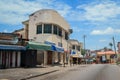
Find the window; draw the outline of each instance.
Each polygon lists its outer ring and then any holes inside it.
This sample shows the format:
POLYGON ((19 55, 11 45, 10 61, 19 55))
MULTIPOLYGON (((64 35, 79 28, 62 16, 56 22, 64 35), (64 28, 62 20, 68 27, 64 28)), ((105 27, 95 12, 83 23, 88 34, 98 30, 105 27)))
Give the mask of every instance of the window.
POLYGON ((73 44, 72 49, 75 49, 75 45, 74 46, 73 44))
POLYGON ((42 23, 41 25, 37 25, 37 32, 36 30, 37 34, 41 34, 42 32, 42 23))
POLYGON ((52 33, 52 24, 44 24, 44 33, 52 33))
POLYGON ((53 34, 57 34, 58 30, 56 25, 54 25, 54 29, 53 34))
POLYGON ((65 32, 65 39, 68 40, 69 39, 68 34, 69 33, 65 32))
POLYGON ((59 28, 58 33, 58 35, 62 37, 62 30, 63 29, 59 28))

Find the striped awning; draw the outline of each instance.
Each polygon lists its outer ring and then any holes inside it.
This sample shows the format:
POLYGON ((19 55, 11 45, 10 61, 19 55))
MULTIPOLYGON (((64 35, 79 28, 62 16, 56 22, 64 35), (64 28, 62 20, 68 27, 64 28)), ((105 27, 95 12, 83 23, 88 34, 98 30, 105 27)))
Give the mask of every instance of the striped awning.
POLYGON ((0 50, 25 50, 27 49, 23 46, 11 45, 0 45, 0 50))

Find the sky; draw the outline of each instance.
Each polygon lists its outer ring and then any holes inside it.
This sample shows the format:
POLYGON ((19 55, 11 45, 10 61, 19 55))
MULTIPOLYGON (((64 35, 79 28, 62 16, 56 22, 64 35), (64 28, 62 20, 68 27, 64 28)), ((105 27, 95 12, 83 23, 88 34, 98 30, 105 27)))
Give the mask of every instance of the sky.
POLYGON ((0 32, 12 32, 15 30, 23 28, 22 22, 29 19, 29 15, 38 10, 43 9, 53 9, 57 11, 68 23, 73 31, 74 32, 70 35, 70 39, 75 39, 83 43, 84 41, 83 36, 86 35, 85 40, 85 45, 87 49, 96 50, 96 49, 100 49, 106 47, 110 48, 109 43, 112 42, 112 37, 116 38, 115 39, 115 43, 117 46, 117 42, 120 42, 120 0, 0 0, 0 32))

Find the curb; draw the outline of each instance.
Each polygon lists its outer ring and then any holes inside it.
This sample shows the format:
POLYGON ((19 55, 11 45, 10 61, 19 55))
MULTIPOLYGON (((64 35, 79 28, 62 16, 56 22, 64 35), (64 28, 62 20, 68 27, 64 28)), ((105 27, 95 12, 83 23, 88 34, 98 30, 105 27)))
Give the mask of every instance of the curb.
POLYGON ((47 72, 41 74, 30 76, 25 78, 19 79, 21 80, 25 80, 30 79, 36 77, 41 76, 52 73, 59 71, 60 70, 55 70, 47 72))

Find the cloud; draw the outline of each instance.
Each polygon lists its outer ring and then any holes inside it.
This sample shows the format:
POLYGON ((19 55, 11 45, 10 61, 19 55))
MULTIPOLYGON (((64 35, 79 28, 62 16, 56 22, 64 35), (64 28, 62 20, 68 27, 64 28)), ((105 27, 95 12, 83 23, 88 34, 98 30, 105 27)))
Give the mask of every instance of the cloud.
POLYGON ((5 32, 5 33, 9 31, 5 29, 5 30, 2 31, 5 32))
POLYGON ((84 11, 84 16, 85 20, 96 21, 104 21, 108 20, 112 18, 117 18, 118 15, 120 15, 120 6, 118 5, 116 4, 118 3, 112 2, 103 2, 99 3, 94 3, 93 5, 93 3, 86 5, 80 5, 76 8, 81 9, 85 10, 84 11))
POLYGON ((93 30, 91 33, 91 35, 106 35, 113 34, 120 33, 120 29, 114 29, 111 27, 106 28, 108 29, 100 30, 93 30))
POLYGON ((106 42, 108 40, 102 39, 100 40, 98 41, 100 42, 106 42))
MULTIPOLYGON (((60 14, 61 15, 66 19, 69 21, 89 21, 91 25, 92 24, 93 24, 97 22, 98 22, 96 25, 100 22, 104 22, 108 20, 108 21, 112 20, 114 22, 117 18, 117 22, 119 19, 118 15, 120 15, 120 6, 115 2, 104 2, 106 1, 97 3, 95 2, 91 2, 88 4, 84 4, 80 5, 75 8, 74 8, 66 3, 62 2, 63 1, 49 0, 33 0, 35 1, 29 0, 2 0, 4 1, 0 1, 0 16, 1 14, 0 23, 2 23, 16 25, 20 24, 23 21, 27 19, 28 19, 29 15, 30 14, 38 10, 43 9, 53 9, 57 10, 60 14)), ((118 21, 116 24, 119 23, 118 21)))
POLYGON ((66 14, 71 10, 68 10, 72 8, 68 5, 61 2, 58 2, 54 0, 33 0, 35 1, 27 0, 2 0, 4 1, 0 1, 0 11, 1 9, 0 14, 0 23, 8 24, 13 25, 17 25, 21 23, 23 21, 27 19, 28 19, 29 15, 30 14, 38 10, 43 9, 54 9, 58 11, 62 16, 66 16, 66 14))

